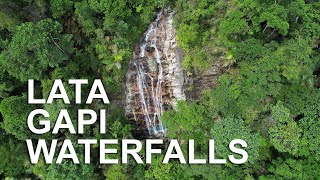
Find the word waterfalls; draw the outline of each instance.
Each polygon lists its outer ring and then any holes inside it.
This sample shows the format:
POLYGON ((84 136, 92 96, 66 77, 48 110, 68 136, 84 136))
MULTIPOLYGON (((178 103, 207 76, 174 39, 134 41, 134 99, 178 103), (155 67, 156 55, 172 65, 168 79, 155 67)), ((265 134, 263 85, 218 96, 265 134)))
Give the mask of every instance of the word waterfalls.
MULTIPOLYGON (((195 149, 194 140, 189 140, 188 147, 188 158, 185 157, 182 151, 181 145, 178 140, 174 139, 170 140, 168 146, 163 153, 162 150, 161 145, 165 145, 163 139, 147 139, 144 144, 140 141, 135 139, 124 139, 120 142, 116 139, 100 139, 99 141, 94 139, 78 139, 77 143, 84 146, 85 163, 90 164, 92 159, 90 150, 99 143, 99 158, 100 164, 117 164, 119 163, 128 164, 130 155, 133 159, 133 160, 140 164, 146 163, 147 164, 151 164, 152 155, 165 153, 164 157, 162 161, 163 164, 167 164, 170 160, 174 159, 178 160, 182 165, 187 163, 186 158, 189 164, 227 164, 227 159, 234 164, 242 164, 246 162, 248 158, 247 152, 239 147, 247 147, 247 144, 244 140, 238 139, 233 140, 229 143, 230 155, 222 159, 215 158, 215 143, 213 139, 209 140, 209 144, 208 159, 195 159, 195 149), (111 156, 120 153, 121 153, 121 160, 114 158, 119 156, 111 156), (143 145, 145 146, 143 151, 143 145)), ((55 162, 53 162, 57 146, 57 140, 52 140, 50 148, 47 145, 46 140, 40 139, 35 150, 33 147, 32 140, 28 139, 27 144, 31 161, 34 164, 38 162, 42 150, 46 163, 55 163, 60 164, 63 159, 71 159, 76 164, 80 163, 76 152, 72 142, 70 139, 65 139, 61 147, 55 162)))

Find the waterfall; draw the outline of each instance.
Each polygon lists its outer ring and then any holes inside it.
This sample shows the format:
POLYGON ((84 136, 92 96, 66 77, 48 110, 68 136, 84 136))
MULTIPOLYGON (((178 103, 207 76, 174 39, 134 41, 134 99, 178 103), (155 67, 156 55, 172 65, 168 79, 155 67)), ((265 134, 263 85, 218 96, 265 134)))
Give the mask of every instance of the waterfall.
POLYGON ((158 70, 156 82, 156 85, 154 85, 154 79, 148 73, 145 68, 143 63, 140 61, 135 62, 135 65, 138 71, 136 78, 137 78, 137 86, 139 90, 140 100, 144 114, 144 119, 146 123, 149 135, 157 135, 165 133, 165 129, 161 121, 160 117, 163 111, 163 105, 161 92, 162 86, 161 88, 163 77, 163 71, 162 67, 160 54, 157 45, 157 39, 156 35, 157 31, 157 25, 163 12, 160 12, 157 17, 156 21, 155 21, 150 25, 144 38, 140 46, 140 58, 146 58, 146 53, 145 53, 147 45, 149 45, 149 47, 154 49, 153 53, 156 61, 158 70), (148 88, 151 87, 151 90, 149 94, 148 88), (147 83, 150 81, 150 84, 147 83))
POLYGON ((182 93, 183 76, 181 64, 175 53, 176 47, 176 33, 173 27, 173 13, 168 10, 165 10, 158 13, 156 20, 152 22, 143 36, 133 55, 133 60, 129 63, 129 67, 126 78, 126 114, 132 117, 136 123, 140 123, 150 136, 165 136, 166 130, 161 120, 161 116, 165 110, 176 103, 176 100, 185 99, 183 91, 182 93), (182 77, 182 83, 180 82, 182 77))

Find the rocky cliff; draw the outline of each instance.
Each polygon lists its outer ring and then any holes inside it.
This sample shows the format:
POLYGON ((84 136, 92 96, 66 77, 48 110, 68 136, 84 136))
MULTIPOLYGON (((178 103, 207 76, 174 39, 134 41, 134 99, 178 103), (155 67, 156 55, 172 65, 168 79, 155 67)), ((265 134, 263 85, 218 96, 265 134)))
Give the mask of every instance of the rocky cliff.
POLYGON ((126 76, 126 98, 125 111, 127 116, 133 121, 136 126, 136 132, 141 132, 151 136, 164 136, 166 132, 166 129, 161 120, 161 116, 163 112, 169 109, 175 108, 178 100, 185 100, 186 96, 184 90, 184 74, 181 66, 182 52, 177 46, 176 33, 173 23, 173 12, 169 10, 164 10, 158 14, 157 19, 153 22, 151 24, 141 39, 140 44, 137 45, 134 52, 133 58, 129 64, 128 70, 126 76))
POLYGON ((182 68, 183 51, 177 45, 177 33, 173 23, 173 19, 174 13, 169 10, 163 10, 158 15, 155 21, 151 23, 148 29, 141 38, 140 42, 135 48, 133 58, 129 64, 126 76, 126 83, 125 112, 136 128, 134 132, 140 137, 163 137, 166 133, 166 129, 161 120, 161 116, 165 110, 175 109, 178 100, 192 99, 197 100, 201 99, 202 91, 216 87, 219 77, 222 73, 229 72, 232 63, 224 61, 225 57, 224 51, 218 48, 215 49, 217 52, 215 56, 215 60, 210 67, 204 70, 192 71, 192 75, 186 76, 182 68))

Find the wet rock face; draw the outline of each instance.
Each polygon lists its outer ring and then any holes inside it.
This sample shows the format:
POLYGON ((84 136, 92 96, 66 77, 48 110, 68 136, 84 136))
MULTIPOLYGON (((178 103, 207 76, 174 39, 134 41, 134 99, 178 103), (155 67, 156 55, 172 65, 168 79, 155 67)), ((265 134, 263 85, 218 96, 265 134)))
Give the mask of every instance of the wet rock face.
POLYGON ((148 136, 165 136, 166 130, 161 120, 161 116, 163 112, 169 109, 175 108, 178 100, 185 100, 186 96, 184 90, 184 74, 181 66, 182 56, 181 49, 177 48, 176 31, 173 25, 173 13, 169 10, 164 10, 158 14, 157 18, 149 27, 141 39, 140 44, 137 45, 134 52, 133 58, 129 64, 128 70, 126 76, 126 98, 125 111, 127 116, 133 121, 137 128, 136 132, 143 133, 148 136))

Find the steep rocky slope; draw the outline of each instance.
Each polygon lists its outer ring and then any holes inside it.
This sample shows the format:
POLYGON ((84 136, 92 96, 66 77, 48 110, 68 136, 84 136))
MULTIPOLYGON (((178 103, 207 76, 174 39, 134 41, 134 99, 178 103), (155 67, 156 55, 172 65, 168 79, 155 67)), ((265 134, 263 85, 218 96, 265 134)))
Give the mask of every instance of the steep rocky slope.
POLYGON ((174 109, 177 105, 177 101, 182 100, 186 100, 186 97, 193 99, 199 99, 201 95, 202 90, 206 89, 210 89, 216 86, 218 77, 224 71, 225 67, 220 57, 208 70, 199 72, 187 77, 182 68, 183 49, 178 48, 177 37, 177 33, 173 23, 174 13, 170 10, 163 10, 158 15, 156 20, 152 22, 148 29, 144 34, 139 43, 135 48, 133 58, 130 62, 126 76, 125 105, 125 112, 136 128, 135 132, 140 134, 137 136, 151 136, 156 137, 165 136, 166 128, 162 123, 160 118, 163 112, 170 109, 174 109), (187 92, 186 88, 192 86, 193 90, 187 92))

